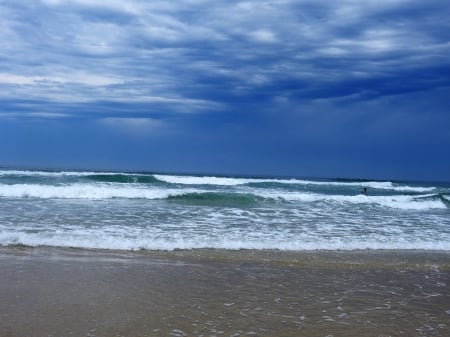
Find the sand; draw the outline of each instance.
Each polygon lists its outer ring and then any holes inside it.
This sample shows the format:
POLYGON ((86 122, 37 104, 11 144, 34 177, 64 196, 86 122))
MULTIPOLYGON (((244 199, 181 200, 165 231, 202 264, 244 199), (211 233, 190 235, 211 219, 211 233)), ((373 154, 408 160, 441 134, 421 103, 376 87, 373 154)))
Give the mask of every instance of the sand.
POLYGON ((1 247, 0 252, 0 336, 260 336, 450 336, 450 252, 428 251, 392 251, 310 252, 196 250, 167 252, 128 252, 49 248, 1 247))

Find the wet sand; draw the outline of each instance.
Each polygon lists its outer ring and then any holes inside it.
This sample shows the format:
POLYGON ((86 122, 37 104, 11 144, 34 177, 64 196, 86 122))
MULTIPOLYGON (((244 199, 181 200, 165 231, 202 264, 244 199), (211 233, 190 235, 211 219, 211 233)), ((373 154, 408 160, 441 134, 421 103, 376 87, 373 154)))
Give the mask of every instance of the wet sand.
POLYGON ((2 247, 0 251, 0 336, 254 336, 450 336, 450 252, 406 251, 300 252, 198 250, 166 252, 128 252, 46 248, 2 247))

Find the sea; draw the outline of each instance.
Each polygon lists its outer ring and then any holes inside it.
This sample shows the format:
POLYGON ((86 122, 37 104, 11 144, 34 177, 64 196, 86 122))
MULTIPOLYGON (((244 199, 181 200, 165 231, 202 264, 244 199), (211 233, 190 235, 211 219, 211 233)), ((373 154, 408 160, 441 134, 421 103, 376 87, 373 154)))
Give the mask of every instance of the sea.
POLYGON ((134 250, 172 250, 206 248, 232 250, 248 249, 297 251, 304 250, 437 250, 450 251, 450 184, 348 179, 306 179, 279 177, 254 177, 111 172, 16 170, 3 169, 0 173, 0 246, 26 246, 69 247, 89 249, 134 250), (368 193, 361 193, 365 187, 368 193))

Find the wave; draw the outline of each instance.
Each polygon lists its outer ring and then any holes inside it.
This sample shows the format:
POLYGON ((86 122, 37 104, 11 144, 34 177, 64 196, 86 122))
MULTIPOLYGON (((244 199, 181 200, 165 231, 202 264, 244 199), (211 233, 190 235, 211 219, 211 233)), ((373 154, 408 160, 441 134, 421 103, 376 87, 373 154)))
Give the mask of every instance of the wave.
POLYGON ((0 185, 0 197, 26 198, 61 199, 110 199, 114 198, 135 199, 165 199, 171 196, 175 196, 181 194, 194 193, 199 191, 195 189, 187 189, 181 190, 177 189, 157 188, 130 187, 124 188, 120 186, 108 185, 99 185, 77 184, 58 186, 43 185, 23 184, 17 185, 0 185))
POLYGON ((153 186, 149 187, 144 185, 129 185, 125 187, 121 184, 87 184, 78 183, 74 184, 54 186, 50 185, 26 184, 0 185, 0 197, 20 198, 67 199, 110 199, 114 198, 133 199, 165 199, 174 202, 197 205, 249 207, 265 201, 273 204, 276 202, 305 203, 320 202, 362 205, 362 204, 412 210, 443 209, 448 207, 449 201, 439 194, 417 195, 368 196, 364 195, 335 195, 304 192, 295 192, 263 189, 243 188, 238 191, 214 191, 197 188, 170 188, 153 186))
POLYGON ((191 185, 209 185, 232 186, 243 185, 252 182, 264 182, 268 180, 257 179, 235 178, 225 177, 203 176, 204 177, 196 176, 179 176, 163 175, 155 174, 154 177, 159 180, 168 183, 172 184, 191 185))
POLYGON ((213 249, 238 250, 243 249, 298 251, 333 250, 342 250, 346 251, 372 249, 371 250, 434 250, 450 251, 450 241, 430 240, 398 240, 394 238, 382 240, 346 239, 329 239, 311 238, 307 240, 278 239, 261 237, 255 238, 240 238, 232 236, 218 239, 210 237, 185 238, 175 237, 171 238, 133 237, 126 237, 102 233, 92 233, 87 231, 82 233, 67 233, 63 235, 53 235, 49 233, 32 233, 18 232, 14 233, 0 232, 0 246, 20 246, 37 247, 41 246, 92 249, 125 250, 123 251, 148 250, 171 251, 181 249, 202 249, 206 248, 213 249))
POLYGON ((167 183, 185 185, 208 185, 227 186, 250 185, 257 188, 260 183, 262 187, 266 187, 267 183, 297 185, 339 186, 348 187, 365 187, 373 189, 392 190, 402 192, 416 192, 421 193, 434 191, 436 187, 427 187, 400 185, 387 181, 385 182, 377 181, 321 181, 293 179, 274 179, 252 178, 238 178, 226 177, 204 176, 187 176, 161 175, 155 174, 154 177, 159 180, 167 183))
POLYGON ((173 188, 165 188, 138 186, 130 186, 124 187, 119 184, 77 184, 54 186, 50 185, 28 184, 0 185, 0 197, 19 198, 62 199, 82 199, 93 200, 118 198, 129 199, 147 199, 151 200, 160 199, 166 199, 173 202, 183 203, 187 204, 228 206, 232 205, 239 206, 251 205, 264 200, 264 197, 249 193, 214 192, 195 188, 185 188, 181 189, 173 188))
POLYGON ((450 207, 450 196, 447 195, 442 193, 436 193, 434 194, 429 194, 418 196, 417 195, 414 199, 418 201, 427 201, 425 200, 439 201, 441 202, 448 207, 450 207))
POLYGON ((169 196, 168 198, 170 201, 174 201, 180 203, 196 205, 215 206, 220 206, 224 207, 235 206, 241 207, 257 205, 260 202, 264 201, 264 198, 250 193, 246 194, 227 193, 213 192, 195 192, 193 193, 189 193, 169 196))
POLYGON ((440 194, 440 197, 442 201, 446 203, 446 204, 450 206, 450 195, 442 194, 440 194))
POLYGON ((103 172, 79 171, 43 171, 21 170, 0 170, 0 176, 9 176, 13 175, 18 176, 38 176, 51 177, 74 176, 80 176, 97 175, 101 174, 102 175, 108 175, 112 173, 103 172))
POLYGON ((292 202, 327 202, 353 204, 369 204, 386 207, 409 210, 418 210, 441 209, 447 208, 445 203, 438 199, 420 199, 415 196, 405 195, 381 196, 376 196, 356 195, 352 196, 340 195, 331 195, 312 193, 285 192, 283 193, 267 191, 259 194, 261 196, 266 198, 281 199, 292 202))
POLYGON ((91 174, 85 175, 85 178, 92 181, 102 182, 121 183, 147 184, 156 183, 160 181, 152 175, 128 174, 107 174, 91 174))
POLYGON ((248 178, 203 176, 173 175, 135 173, 107 172, 79 171, 39 171, 17 170, 0 170, 0 177, 14 177, 16 180, 24 177, 69 178, 73 179, 78 177, 83 180, 87 180, 100 182, 123 183, 132 183, 149 184, 161 182, 179 185, 199 185, 232 186, 247 185, 264 188, 269 187, 265 184, 277 184, 281 186, 287 185, 345 187, 356 187, 360 188, 365 187, 378 190, 389 190, 399 192, 404 192, 423 193, 436 191, 436 187, 411 186, 387 181, 347 180, 322 181, 295 179, 248 178))

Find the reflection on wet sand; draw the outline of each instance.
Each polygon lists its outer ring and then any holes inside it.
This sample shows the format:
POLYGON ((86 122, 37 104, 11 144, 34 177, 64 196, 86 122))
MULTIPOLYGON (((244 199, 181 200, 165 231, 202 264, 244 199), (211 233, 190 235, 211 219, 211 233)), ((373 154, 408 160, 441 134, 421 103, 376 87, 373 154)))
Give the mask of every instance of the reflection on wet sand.
POLYGON ((17 248, 0 248, 0 336, 235 336, 449 336, 450 329, 450 252, 410 251, 303 252, 198 250, 165 252, 115 252, 41 248, 33 249, 17 248))

